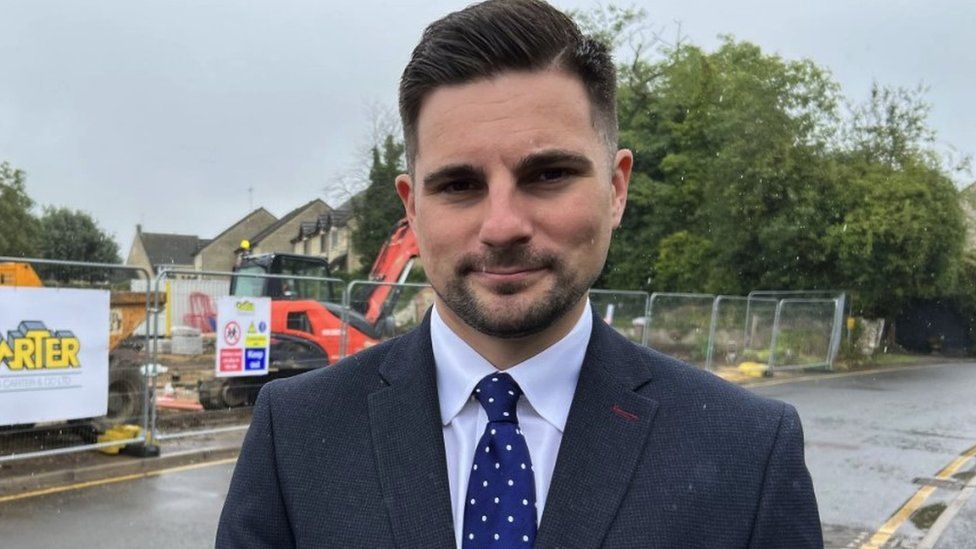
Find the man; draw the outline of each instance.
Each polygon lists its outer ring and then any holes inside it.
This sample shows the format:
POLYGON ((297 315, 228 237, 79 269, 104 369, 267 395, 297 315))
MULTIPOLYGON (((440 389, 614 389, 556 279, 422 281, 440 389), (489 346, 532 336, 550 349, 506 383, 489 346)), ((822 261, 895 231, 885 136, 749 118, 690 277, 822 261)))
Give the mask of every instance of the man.
POLYGON ((320 371, 268 384, 261 392, 222 515, 217 538, 218 547, 668 547, 822 547, 818 510, 804 460, 801 426, 795 410, 782 403, 762 399, 700 371, 624 340, 589 310, 587 292, 603 268, 612 232, 623 216, 633 155, 617 148, 614 68, 606 48, 583 36, 568 17, 536 0, 498 0, 475 5, 433 23, 425 32, 401 78, 400 99, 409 171, 395 180, 437 300, 420 328, 320 371))

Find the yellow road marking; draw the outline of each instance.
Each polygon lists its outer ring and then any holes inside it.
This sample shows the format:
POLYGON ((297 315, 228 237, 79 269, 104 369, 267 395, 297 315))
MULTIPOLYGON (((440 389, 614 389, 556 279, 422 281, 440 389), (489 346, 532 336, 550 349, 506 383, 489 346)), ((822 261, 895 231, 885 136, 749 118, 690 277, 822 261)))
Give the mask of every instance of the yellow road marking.
POLYGON ((746 388, 755 388, 768 387, 803 382, 826 380, 851 377, 856 377, 920 369, 924 369, 954 365, 963 363, 950 363, 943 363, 919 365, 913 365, 901 367, 885 368, 848 372, 841 372, 829 374, 823 374, 804 376, 743 384, 742 386, 746 388))
POLYGON ((0 503, 51 494, 77 490, 97 486, 151 477, 166 474, 225 464, 236 462, 237 458, 227 458, 219 460, 174 467, 152 471, 132 474, 109 478, 83 482, 67 485, 48 488, 6 496, 0 497, 0 503))
MULTIPOLYGON (((879 528, 869 541, 861 545, 859 549, 877 549, 884 545, 907 519, 921 507, 930 495, 935 492, 936 486, 925 486, 920 489, 879 528)), ((955 473, 972 458, 976 457, 976 446, 972 446, 937 473, 936 478, 944 479, 949 477, 955 473)))

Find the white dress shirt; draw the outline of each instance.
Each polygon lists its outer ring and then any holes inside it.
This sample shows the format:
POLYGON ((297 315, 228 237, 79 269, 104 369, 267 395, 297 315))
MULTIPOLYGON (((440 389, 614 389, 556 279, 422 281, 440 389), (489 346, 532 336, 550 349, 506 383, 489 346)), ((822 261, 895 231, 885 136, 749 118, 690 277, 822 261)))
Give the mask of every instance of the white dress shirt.
MULTIPOLYGON (((526 441, 533 466, 537 508, 537 520, 541 520, 558 451, 592 329, 592 316, 588 302, 582 315, 567 335, 544 351, 506 370, 522 389, 523 395, 517 406, 517 417, 526 441)), ((449 328, 440 316, 435 304, 431 317, 431 338, 436 367, 436 375, 457 546, 461 547, 466 492, 475 449, 488 423, 486 412, 472 396, 475 386, 485 376, 499 371, 449 328)))

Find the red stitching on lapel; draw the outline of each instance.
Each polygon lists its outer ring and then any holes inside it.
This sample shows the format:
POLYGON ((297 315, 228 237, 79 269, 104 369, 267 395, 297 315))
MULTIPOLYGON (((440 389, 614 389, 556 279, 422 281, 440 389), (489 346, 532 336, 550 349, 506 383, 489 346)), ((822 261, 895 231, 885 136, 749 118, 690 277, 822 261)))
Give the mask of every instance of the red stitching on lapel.
POLYGON ((611 410, 615 414, 624 419, 628 421, 635 422, 640 418, 636 415, 626 411, 619 407, 619 405, 614 405, 611 410))

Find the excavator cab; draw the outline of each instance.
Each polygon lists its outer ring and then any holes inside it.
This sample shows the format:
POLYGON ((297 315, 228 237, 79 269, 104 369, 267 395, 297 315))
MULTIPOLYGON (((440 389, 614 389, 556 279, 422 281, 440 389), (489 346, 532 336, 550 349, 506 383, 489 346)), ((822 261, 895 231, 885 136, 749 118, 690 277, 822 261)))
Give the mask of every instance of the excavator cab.
POLYGON ((268 278, 256 276, 245 276, 249 274, 258 275, 270 274, 303 277, 330 278, 330 273, 327 261, 318 257, 281 253, 243 255, 234 271, 239 274, 231 279, 230 295, 246 297, 269 297, 273 299, 312 300, 322 302, 339 302, 342 294, 335 286, 336 282, 326 282, 319 280, 309 280, 302 278, 268 278))

